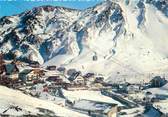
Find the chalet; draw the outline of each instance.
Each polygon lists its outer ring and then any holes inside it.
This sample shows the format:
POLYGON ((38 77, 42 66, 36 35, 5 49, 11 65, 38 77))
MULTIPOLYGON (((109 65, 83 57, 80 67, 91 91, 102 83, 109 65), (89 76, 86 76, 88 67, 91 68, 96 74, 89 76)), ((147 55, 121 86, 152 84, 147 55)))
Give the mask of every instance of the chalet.
POLYGON ((40 77, 43 77, 44 76, 46 71, 42 69, 40 69, 36 68, 38 69, 33 69, 34 74, 35 74, 40 77))
POLYGON ((54 66, 47 66, 47 70, 56 70, 56 66, 52 65, 54 66))
POLYGON ((0 74, 3 74, 5 70, 5 68, 4 63, 5 63, 3 59, 3 54, 0 54, 0 74))
POLYGON ((21 73, 20 71, 19 78, 24 82, 36 80, 40 78, 44 75, 44 70, 36 69, 27 69, 23 70, 21 73))
POLYGON ((29 64, 29 66, 35 68, 39 68, 40 66, 39 62, 35 61, 31 61, 29 64))
POLYGON ((67 71, 67 75, 70 76, 76 73, 77 72, 76 69, 70 69, 67 71))
POLYGON ((18 79, 19 70, 17 66, 15 65, 17 64, 11 63, 7 64, 6 64, 4 68, 5 68, 5 71, 7 78, 14 79, 12 80, 18 79))
POLYGON ((147 89, 151 87, 151 83, 149 82, 150 83, 145 83, 141 84, 141 89, 143 90, 147 89))
POLYGON ((102 76, 98 76, 97 78, 96 76, 95 83, 103 83, 104 81, 104 77, 102 76))
POLYGON ((102 117, 117 117, 117 113, 118 109, 117 104, 103 102, 88 100, 83 99, 81 100, 76 101, 72 104, 72 108, 78 111, 88 114, 89 116, 102 117), (88 106, 83 106, 86 105, 88 106))
POLYGON ((155 98, 154 94, 153 96, 151 92, 147 91, 145 94, 145 98, 144 96, 143 101, 144 101, 147 108, 149 107, 150 109, 151 106, 152 98, 155 98))
POLYGON ((116 88, 117 88, 117 92, 122 93, 127 93, 127 86, 130 84, 126 82, 127 83, 117 85, 116 88))
POLYGON ((83 76, 87 78, 94 77, 95 74, 93 73, 88 73, 83 76))
POLYGON ((151 87, 161 87, 167 83, 168 82, 164 79, 166 78, 161 78, 161 76, 156 76, 150 81, 151 83, 151 87))
POLYGON ((46 81, 53 82, 56 84, 62 84, 63 83, 63 79, 59 76, 49 76, 46 80, 46 81))
POLYGON ((94 82, 96 78, 95 79, 95 74, 93 73, 88 73, 83 76, 86 81, 94 82))
POLYGON ((65 67, 58 67, 57 70, 58 71, 62 73, 65 73, 66 70, 65 67))
POLYGON ((14 73, 18 73, 19 71, 18 67, 14 64, 12 63, 8 64, 6 64, 5 67, 5 71, 7 75, 14 74, 14 73))
POLYGON ((24 66, 25 64, 25 63, 17 60, 18 61, 13 62, 18 66, 24 66))
POLYGON ((37 77, 32 73, 32 69, 27 69, 23 70, 21 73, 20 71, 19 78, 20 79, 24 82, 28 81, 34 78, 35 79, 34 77, 37 77))
POLYGON ((68 78, 71 83, 74 84, 79 84, 84 85, 85 83, 85 81, 80 72, 75 72, 77 73, 74 73, 68 78))
POLYGON ((125 91, 129 94, 137 93, 140 92, 140 86, 138 85, 128 85, 126 89, 128 91, 125 91))

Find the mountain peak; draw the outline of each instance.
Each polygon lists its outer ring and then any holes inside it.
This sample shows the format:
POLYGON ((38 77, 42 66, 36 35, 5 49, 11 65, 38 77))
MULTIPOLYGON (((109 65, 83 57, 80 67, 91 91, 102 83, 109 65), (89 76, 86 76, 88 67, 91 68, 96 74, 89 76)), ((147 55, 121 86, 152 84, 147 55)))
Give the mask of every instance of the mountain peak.
POLYGON ((6 17, 0 19, 0 51, 7 54, 4 56, 8 59, 12 59, 11 55, 16 54, 17 59, 27 62, 33 61, 37 61, 41 64, 45 63, 45 65, 53 64, 62 65, 68 67, 74 67, 88 71, 93 71, 92 66, 96 66, 95 72, 99 72, 103 69, 111 68, 105 72, 107 74, 112 73, 111 69, 115 72, 122 67, 122 70, 135 72, 136 70, 143 72, 159 66, 167 62, 168 50, 166 43, 167 42, 168 32, 167 4, 166 0, 159 1, 157 0, 140 0, 136 1, 126 0, 109 0, 84 10, 78 10, 61 7, 51 6, 48 5, 44 6, 36 7, 19 15, 6 17), (94 59, 96 55, 97 61, 94 61, 94 59), (139 58, 138 60, 134 58, 139 58))

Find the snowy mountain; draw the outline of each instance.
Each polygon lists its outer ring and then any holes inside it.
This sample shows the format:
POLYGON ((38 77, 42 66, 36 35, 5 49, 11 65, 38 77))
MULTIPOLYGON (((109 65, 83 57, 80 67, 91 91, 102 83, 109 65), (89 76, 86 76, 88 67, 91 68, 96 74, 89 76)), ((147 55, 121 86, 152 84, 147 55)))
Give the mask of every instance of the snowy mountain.
POLYGON ((43 116, 60 117, 72 117, 70 116, 79 117, 88 117, 87 115, 78 113, 78 112, 73 111, 59 105, 53 103, 53 102, 40 99, 29 96, 22 93, 22 92, 7 88, 8 87, 0 86, 0 106, 1 104, 0 112, 1 116, 8 116, 8 115, 16 117, 25 115, 26 116, 43 116))
POLYGON ((114 76, 118 74, 141 74, 141 75, 153 72, 159 73, 164 72, 168 69, 168 45, 167 47, 168 39, 168 4, 167 0, 109 0, 84 10, 79 10, 60 7, 48 6, 44 6, 33 8, 32 10, 13 16, 4 17, 0 19, 0 51, 6 54, 6 58, 12 58, 14 53, 18 59, 29 62, 30 61, 37 61, 45 66, 50 65, 61 65, 70 68, 76 68, 86 72, 91 71, 104 74, 107 76, 114 76))

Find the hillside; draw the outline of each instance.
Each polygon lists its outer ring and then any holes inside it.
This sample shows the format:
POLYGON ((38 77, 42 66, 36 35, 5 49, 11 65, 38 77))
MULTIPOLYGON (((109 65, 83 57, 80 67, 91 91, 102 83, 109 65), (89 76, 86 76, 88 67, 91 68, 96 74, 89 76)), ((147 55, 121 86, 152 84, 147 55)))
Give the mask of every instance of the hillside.
POLYGON ((110 80, 115 76, 119 74, 132 76, 136 74, 146 77, 148 76, 143 76, 149 73, 163 73, 167 71, 168 67, 168 45, 167 47, 168 39, 168 4, 166 0, 139 0, 135 1, 129 0, 117 0, 119 1, 108 0, 88 9, 82 10, 71 9, 62 7, 46 6, 37 7, 31 10, 14 16, 4 17, 0 19, 0 51, 6 54, 6 59, 12 59, 12 55, 15 54, 18 59, 28 62, 33 61, 37 61, 44 66, 51 65, 61 65, 70 68, 77 68, 84 72, 97 72, 106 75, 110 80))
POLYGON ((47 113, 48 110, 48 116, 64 116, 69 117, 73 116, 78 117, 87 117, 87 115, 84 115, 70 110, 60 106, 48 101, 35 98, 32 97, 24 94, 22 92, 7 88, 3 86, 0 86, 0 104, 1 106, 0 111, 0 115, 2 114, 14 116, 29 115, 27 114, 34 115, 44 115, 44 117, 47 113), (41 111, 40 112, 40 107, 41 109, 46 109, 46 111, 41 111))

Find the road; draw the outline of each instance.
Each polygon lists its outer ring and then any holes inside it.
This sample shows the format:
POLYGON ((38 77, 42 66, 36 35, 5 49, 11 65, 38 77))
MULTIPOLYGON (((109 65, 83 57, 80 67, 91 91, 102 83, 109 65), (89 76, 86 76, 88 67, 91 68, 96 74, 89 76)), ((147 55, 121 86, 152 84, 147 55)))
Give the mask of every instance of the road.
POLYGON ((118 101, 124 105, 128 108, 134 108, 138 107, 138 104, 135 103, 127 100, 118 95, 115 94, 107 90, 102 90, 101 93, 106 96, 110 96, 109 97, 113 98, 113 99, 118 101))

